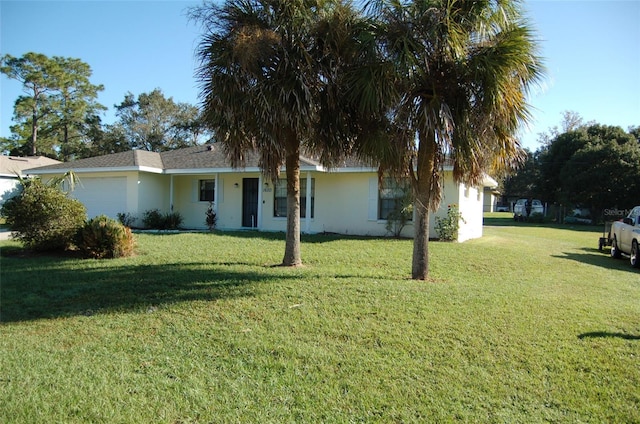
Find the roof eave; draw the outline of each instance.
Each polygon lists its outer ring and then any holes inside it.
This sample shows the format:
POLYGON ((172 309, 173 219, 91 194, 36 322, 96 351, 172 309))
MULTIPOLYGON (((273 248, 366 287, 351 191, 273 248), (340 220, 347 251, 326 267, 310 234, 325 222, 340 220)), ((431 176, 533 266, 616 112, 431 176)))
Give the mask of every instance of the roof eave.
POLYGON ((159 168, 143 166, 126 166, 122 167, 104 167, 82 168, 71 168, 41 169, 35 168, 24 170, 25 173, 31 175, 42 175, 63 174, 69 172, 73 172, 78 174, 87 173, 116 172, 143 172, 159 174, 164 174, 163 170, 159 168))
POLYGON ((482 183, 483 187, 494 189, 498 187, 498 182, 490 176, 485 174, 484 179, 483 177, 482 183))
POLYGON ((209 168, 184 168, 168 169, 163 173, 170 175, 182 175, 203 174, 226 173, 238 173, 240 172, 257 173, 261 172, 260 168, 256 167, 238 168, 227 167, 223 168, 218 168, 213 167, 209 168))

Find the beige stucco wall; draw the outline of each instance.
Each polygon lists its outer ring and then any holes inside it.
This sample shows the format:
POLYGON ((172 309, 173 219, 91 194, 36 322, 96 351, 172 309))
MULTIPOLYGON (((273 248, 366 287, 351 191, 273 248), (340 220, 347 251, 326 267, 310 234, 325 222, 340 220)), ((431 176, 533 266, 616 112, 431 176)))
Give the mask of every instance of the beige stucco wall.
POLYGON ((183 226, 187 228, 205 228, 205 214, 208 207, 208 202, 200 202, 198 199, 199 191, 198 182, 202 179, 215 179, 215 174, 207 174, 196 176, 171 176, 167 178, 173 178, 173 212, 180 213, 183 218, 183 226))
POLYGON ((470 187, 463 185, 459 185, 459 209, 462 215, 463 220, 460 224, 458 236, 458 241, 462 242, 470 239, 482 237, 483 211, 483 190, 475 187, 470 187))
MULTIPOLYGON (((217 228, 221 230, 236 230, 242 228, 242 187, 244 178, 259 178, 259 188, 257 228, 263 231, 286 231, 286 218, 274 217, 274 192, 272 183, 263 179, 259 172, 240 172, 206 173, 195 175, 168 175, 132 171, 128 172, 78 173, 81 183, 84 179, 90 187, 95 178, 104 179, 122 177, 126 178, 126 208, 121 212, 127 212, 139 218, 135 225, 141 225, 141 219, 145 210, 158 209, 164 213, 172 210, 181 214, 183 218, 183 227, 189 229, 206 229, 205 219, 208 202, 199 201, 199 179, 214 179, 216 183, 214 208, 218 217, 217 228)), ((301 178, 315 178, 315 202, 314 218, 301 218, 301 231, 305 233, 329 232, 333 233, 378 236, 388 235, 386 221, 377 219, 378 203, 378 178, 376 172, 341 172, 327 173, 301 171, 301 178)), ((437 213, 431 213, 429 237, 438 237, 435 228, 435 216, 446 216, 448 205, 457 204, 463 217, 459 233, 459 242, 482 236, 483 191, 454 183, 450 171, 445 174, 443 198, 437 213)), ((413 237, 413 224, 409 223, 402 232, 402 236, 413 237)), ((101 194, 107 199, 117 194, 107 191, 101 194)))
MULTIPOLYGON (((210 202, 199 202, 199 180, 206 179, 212 179, 216 180, 214 209, 217 215, 217 228, 223 230, 242 229, 242 184, 244 178, 260 178, 259 187, 264 191, 264 184, 259 173, 210 173, 212 174, 188 175, 184 176, 180 175, 173 176, 173 208, 183 216, 183 227, 193 229, 206 229, 206 211, 210 202)), ((258 228, 265 230, 284 231, 285 227, 272 226, 266 225, 258 228)), ((267 205, 262 204, 259 198, 260 213, 265 211, 267 205)))
MULTIPOLYGON (((158 209, 164 212, 169 212, 169 178, 165 175, 133 171, 126 172, 75 172, 78 179, 78 184, 75 190, 70 192, 70 196, 87 204, 86 193, 91 191, 100 196, 102 201, 116 205, 111 213, 105 213, 115 220, 118 212, 128 213, 136 218, 135 225, 142 226, 142 217, 145 211, 152 209, 158 209), (124 194, 121 187, 113 187, 107 190, 102 189, 101 182, 108 181, 124 181, 124 194)), ((101 214, 106 212, 96 210, 89 205, 85 204, 88 210, 88 218, 92 218, 99 213, 101 214)), ((44 175, 42 180, 47 181, 61 175, 44 175)))
POLYGON ((496 197, 492 188, 485 188, 483 191, 483 212, 494 212, 495 207, 496 203, 496 197))
MULTIPOLYGON (((315 209, 313 218, 301 218, 301 231, 305 233, 329 232, 333 233, 378 236, 388 235, 386 228, 386 221, 377 219, 378 197, 378 180, 376 172, 354 172, 326 173, 301 171, 301 178, 306 178, 310 175, 315 181, 315 209)), ((203 179, 216 179, 216 201, 214 205, 218 218, 217 228, 223 230, 242 229, 242 186, 244 178, 259 178, 259 210, 257 220, 257 228, 264 231, 286 231, 286 218, 274 216, 274 192, 272 183, 263 179, 259 173, 213 173, 200 175, 182 176, 173 176, 173 201, 174 211, 181 213, 184 219, 183 227, 193 229, 205 229, 205 214, 209 203, 198 201, 198 180, 203 179)), ((460 224, 459 241, 482 236, 482 217, 483 193, 477 189, 455 184, 450 173, 446 173, 442 202, 437 212, 431 214, 429 237, 438 237, 435 228, 435 216, 445 216, 449 205, 457 204, 464 219, 460 224)), ((408 223, 402 232, 402 236, 413 237, 413 223, 408 223)))
POLYGON ((138 172, 138 178, 136 182, 138 194, 137 206, 136 208, 140 217, 146 210, 157 209, 164 213, 170 212, 170 202, 169 198, 170 188, 170 180, 166 175, 138 172))

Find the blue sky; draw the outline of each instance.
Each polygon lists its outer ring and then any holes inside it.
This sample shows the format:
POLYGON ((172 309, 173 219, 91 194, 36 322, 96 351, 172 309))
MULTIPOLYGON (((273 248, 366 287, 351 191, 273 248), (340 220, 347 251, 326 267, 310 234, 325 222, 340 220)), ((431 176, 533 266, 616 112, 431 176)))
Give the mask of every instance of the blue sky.
MULTIPOLYGON (((189 22, 185 14, 187 8, 202 2, 181 0, 165 1, 60 1, 0 0, 0 54, 19 56, 31 51, 48 55, 79 58, 90 65, 93 71, 92 82, 106 87, 97 100, 109 108, 102 121, 110 124, 114 119, 114 104, 119 104, 128 91, 136 95, 159 88, 176 102, 198 103, 198 89, 194 74, 196 63, 194 56, 200 33, 195 24, 189 22)), ((536 150, 538 134, 559 123, 564 110, 576 111, 587 121, 620 126, 640 125, 640 1, 535 1, 527 0, 523 4, 541 42, 541 54, 544 58, 548 72, 542 86, 530 95, 534 118, 531 128, 522 132, 523 146, 536 150)), ((0 81, 0 136, 9 137, 14 100, 21 94, 21 84, 1 76, 0 81)))

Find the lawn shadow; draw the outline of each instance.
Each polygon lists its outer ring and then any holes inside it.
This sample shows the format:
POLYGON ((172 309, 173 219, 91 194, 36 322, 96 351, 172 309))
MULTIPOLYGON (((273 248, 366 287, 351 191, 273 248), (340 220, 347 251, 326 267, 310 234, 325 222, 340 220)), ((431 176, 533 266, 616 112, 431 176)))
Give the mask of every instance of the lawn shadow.
MULTIPOLYGON (((236 230, 230 231, 223 231, 219 230, 209 231, 190 230, 152 231, 137 231, 146 235, 157 236, 168 236, 184 234, 200 234, 214 236, 222 236, 243 239, 259 239, 269 241, 280 241, 284 243, 286 239, 286 233, 279 231, 263 231, 248 229, 240 231, 236 230)), ((393 240, 393 237, 375 236, 367 236, 344 234, 328 232, 310 234, 306 233, 301 233, 301 242, 313 244, 330 242, 338 240, 374 240, 378 239, 389 240, 393 240)))
POLYGON ((183 230, 137 230, 133 233, 143 234, 151 236, 179 236, 185 234, 198 234, 215 237, 216 236, 227 236, 246 239, 260 239, 272 241, 285 240, 285 232, 280 232, 260 231, 251 229, 243 230, 226 231, 216 230, 209 231, 205 230, 193 230, 185 229, 183 230))
POLYGON ((513 226, 519 223, 515 221, 512 216, 508 217, 484 217, 483 220, 483 226, 513 226))
POLYGON ((583 232, 590 232, 603 233, 603 226, 583 224, 562 224, 555 222, 537 222, 515 221, 512 216, 485 216, 483 219, 483 226, 494 227, 537 227, 550 228, 583 232))
POLYGON ((297 277, 283 273, 274 273, 253 264, 254 270, 246 270, 249 264, 199 262, 189 263, 173 263, 158 265, 126 265, 114 266, 101 261, 86 260, 79 265, 77 260, 54 257, 39 257, 35 260, 28 258, 12 258, 10 266, 3 257, 0 291, 0 322, 14 322, 82 315, 89 315, 114 311, 138 311, 161 305, 187 301, 214 301, 218 299, 255 296, 259 285, 272 279, 280 280, 297 277), (244 271, 238 271, 235 266, 241 266, 244 271))
POLYGON ((582 248, 583 253, 566 252, 561 255, 553 255, 552 257, 571 260, 608 269, 613 269, 632 273, 636 273, 639 271, 630 266, 628 258, 625 258, 621 260, 611 258, 609 254, 600 251, 596 248, 582 248))
POLYGON ((626 340, 640 340, 640 335, 633 335, 624 333, 614 332, 597 331, 595 332, 591 332, 585 333, 578 335, 578 339, 593 338, 620 338, 626 340))

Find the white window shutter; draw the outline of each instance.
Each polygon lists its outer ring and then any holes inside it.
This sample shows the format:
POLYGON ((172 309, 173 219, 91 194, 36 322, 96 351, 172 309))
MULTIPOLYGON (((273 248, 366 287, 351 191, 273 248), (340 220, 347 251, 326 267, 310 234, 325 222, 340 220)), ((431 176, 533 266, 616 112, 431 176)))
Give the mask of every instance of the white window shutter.
POLYGON ((198 179, 194 179, 192 182, 192 203, 195 203, 199 201, 199 181, 198 179))
POLYGON ((371 177, 369 180, 369 188, 368 211, 368 220, 378 220, 378 177, 371 177))
POLYGON ((217 200, 217 203, 222 203, 224 200, 223 179, 224 178, 217 178, 215 189, 215 196, 217 200))

